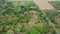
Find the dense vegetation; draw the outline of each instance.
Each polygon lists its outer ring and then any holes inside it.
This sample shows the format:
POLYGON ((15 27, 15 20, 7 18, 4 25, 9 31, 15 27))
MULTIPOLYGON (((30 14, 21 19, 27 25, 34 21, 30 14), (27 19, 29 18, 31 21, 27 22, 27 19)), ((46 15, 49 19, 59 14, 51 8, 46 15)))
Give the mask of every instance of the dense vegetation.
POLYGON ((17 4, 16 2, 17 5, 14 4, 14 2, 8 2, 4 0, 1 0, 0 3, 0 34, 60 34, 60 28, 56 26, 58 25, 56 21, 54 20, 53 15, 54 15, 58 14, 56 12, 50 13, 52 12, 47 12, 46 15, 35 5, 33 1, 29 2, 31 1, 28 2, 28 1, 21 2, 23 1, 20 2, 19 0, 17 4), (35 21, 33 26, 31 28, 30 24, 30 21, 35 18, 32 17, 35 15, 38 17, 37 21, 35 21), (49 20, 54 24, 55 28, 53 27, 51 26, 53 25, 49 25, 49 21, 48 23, 49 20), (32 12, 36 11, 36 13, 31 13, 32 10, 32 12), (48 17, 49 19, 46 18, 48 17))
POLYGON ((51 1, 48 3, 51 3, 56 9, 60 10, 60 1, 51 1))

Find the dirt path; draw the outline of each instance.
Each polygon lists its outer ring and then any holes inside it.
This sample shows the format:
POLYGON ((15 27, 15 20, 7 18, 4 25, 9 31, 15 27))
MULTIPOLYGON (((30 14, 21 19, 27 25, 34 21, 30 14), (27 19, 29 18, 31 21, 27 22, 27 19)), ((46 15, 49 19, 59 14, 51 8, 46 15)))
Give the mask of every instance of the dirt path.
POLYGON ((50 4, 49 4, 47 0, 34 0, 34 1, 41 10, 49 10, 56 9, 50 4))

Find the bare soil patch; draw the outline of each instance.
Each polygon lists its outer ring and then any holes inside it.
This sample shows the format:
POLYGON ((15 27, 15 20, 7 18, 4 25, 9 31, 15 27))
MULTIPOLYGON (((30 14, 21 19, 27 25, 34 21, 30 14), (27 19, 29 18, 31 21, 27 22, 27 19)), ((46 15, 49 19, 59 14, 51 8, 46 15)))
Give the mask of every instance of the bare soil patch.
POLYGON ((38 7, 42 10, 50 10, 55 9, 52 5, 47 2, 49 1, 43 0, 34 0, 34 1, 38 7))

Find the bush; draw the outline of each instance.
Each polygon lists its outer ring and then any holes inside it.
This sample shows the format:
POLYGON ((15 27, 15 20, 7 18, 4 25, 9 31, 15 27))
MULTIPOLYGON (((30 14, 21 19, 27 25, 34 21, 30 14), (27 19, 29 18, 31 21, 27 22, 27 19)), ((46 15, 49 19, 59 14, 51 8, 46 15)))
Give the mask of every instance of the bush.
POLYGON ((20 34, 20 30, 19 27, 15 27, 14 29, 14 33, 16 34, 20 34))
POLYGON ((25 25, 22 25, 21 33, 22 32, 26 32, 26 30, 27 30, 25 25))
POLYGON ((30 30, 30 34, 39 34, 41 33, 37 30, 35 29, 37 28, 31 28, 30 30))

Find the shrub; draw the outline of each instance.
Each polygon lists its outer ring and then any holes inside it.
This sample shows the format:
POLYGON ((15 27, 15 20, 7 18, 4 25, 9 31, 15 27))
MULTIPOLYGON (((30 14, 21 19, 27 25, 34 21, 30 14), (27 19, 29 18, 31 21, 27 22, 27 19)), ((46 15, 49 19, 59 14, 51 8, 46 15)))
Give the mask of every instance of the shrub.
POLYGON ((39 34, 41 33, 37 30, 35 29, 37 28, 31 28, 30 30, 30 34, 39 34))

